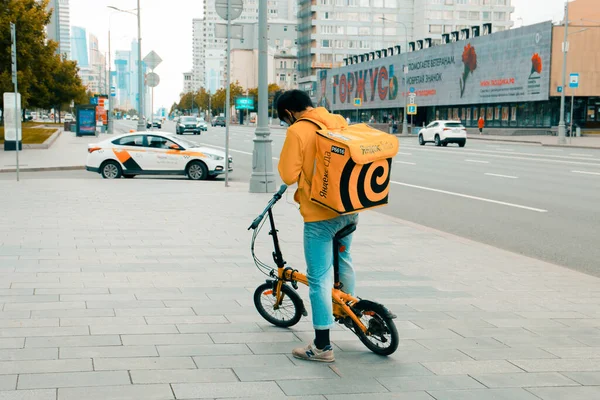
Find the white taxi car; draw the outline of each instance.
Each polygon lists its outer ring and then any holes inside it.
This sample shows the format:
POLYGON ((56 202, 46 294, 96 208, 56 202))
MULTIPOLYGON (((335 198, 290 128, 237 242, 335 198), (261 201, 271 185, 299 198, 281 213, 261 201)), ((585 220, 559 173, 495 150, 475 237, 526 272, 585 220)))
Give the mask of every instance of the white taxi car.
MULTIPOLYGON (((225 155, 222 151, 201 146, 194 142, 167 134, 160 134, 153 132, 135 132, 115 137, 89 146, 86 167, 88 171, 100 173, 105 179, 114 179, 122 177, 131 178, 137 175, 187 175, 189 179, 196 180, 212 179, 225 172, 225 155)), ((229 171, 232 171, 233 158, 229 157, 229 171)))
POLYGON ((428 142, 433 142, 437 146, 447 146, 448 143, 456 143, 461 147, 465 146, 467 138, 466 128, 462 125, 460 121, 450 121, 438 120, 432 122, 426 127, 420 130, 418 138, 419 144, 423 145, 428 142))

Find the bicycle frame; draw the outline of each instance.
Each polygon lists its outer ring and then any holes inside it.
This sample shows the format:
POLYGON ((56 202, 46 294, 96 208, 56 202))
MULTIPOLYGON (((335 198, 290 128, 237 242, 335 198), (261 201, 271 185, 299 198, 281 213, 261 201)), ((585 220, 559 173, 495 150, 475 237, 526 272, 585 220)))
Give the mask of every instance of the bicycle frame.
MULTIPOLYGON (((278 306, 283 302, 283 293, 281 289, 284 282, 291 282, 293 287, 297 288, 296 282, 299 282, 309 287, 307 276, 289 267, 285 267, 286 263, 283 257, 275 224, 272 208, 275 203, 274 201, 267 209, 268 216, 271 229, 269 233, 272 237, 274 247, 273 258, 277 268, 277 278, 275 290, 276 300, 275 305, 278 306)), ((367 328, 351 309, 348 304, 356 304, 361 300, 338 289, 339 283, 337 281, 332 289, 333 313, 334 316, 340 318, 348 317, 366 334, 367 328)), ((335 264, 334 269, 339 268, 335 264)), ((339 276, 335 272, 334 276, 339 276)), ((340 251, 336 248, 335 251, 340 251)))

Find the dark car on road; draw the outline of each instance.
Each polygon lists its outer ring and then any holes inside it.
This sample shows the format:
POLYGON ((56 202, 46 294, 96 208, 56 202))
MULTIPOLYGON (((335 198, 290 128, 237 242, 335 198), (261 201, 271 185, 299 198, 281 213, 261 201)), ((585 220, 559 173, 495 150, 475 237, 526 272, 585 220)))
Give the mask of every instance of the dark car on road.
POLYGON ((152 121, 152 123, 149 121, 148 120, 146 125, 148 130, 149 128, 155 127, 159 129, 162 129, 162 124, 161 120, 156 120, 152 121))
POLYGON ((191 132, 194 134, 200 134, 202 129, 200 124, 195 116, 183 116, 179 118, 179 119, 176 125, 176 133, 180 135, 186 132, 191 132))
POLYGON ((213 118, 212 125, 213 127, 218 126, 226 127, 226 122, 225 117, 221 116, 220 116, 213 118))

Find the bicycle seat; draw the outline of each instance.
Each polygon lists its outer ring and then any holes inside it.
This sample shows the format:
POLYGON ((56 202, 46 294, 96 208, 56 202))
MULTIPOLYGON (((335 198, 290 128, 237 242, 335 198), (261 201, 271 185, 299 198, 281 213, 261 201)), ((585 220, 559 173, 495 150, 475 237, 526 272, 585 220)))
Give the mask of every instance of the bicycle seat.
POLYGON ((337 232, 334 237, 338 241, 345 237, 346 237, 351 234, 357 229, 357 223, 353 223, 346 226, 337 232))

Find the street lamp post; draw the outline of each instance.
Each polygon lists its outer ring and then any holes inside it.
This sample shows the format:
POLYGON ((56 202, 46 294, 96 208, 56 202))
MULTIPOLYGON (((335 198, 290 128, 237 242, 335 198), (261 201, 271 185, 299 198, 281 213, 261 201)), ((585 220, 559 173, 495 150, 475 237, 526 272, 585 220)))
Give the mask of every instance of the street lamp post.
POLYGON ((268 121, 268 47, 267 0, 259 0, 259 63, 259 79, 258 108, 257 127, 255 131, 253 158, 253 170, 250 181, 249 190, 252 193, 270 193, 275 191, 275 177, 273 172, 272 149, 272 143, 268 121))
POLYGON ((558 144, 565 144, 566 142, 565 108, 565 94, 567 61, 568 43, 568 2, 565 3, 564 26, 564 40, 562 45, 563 55, 562 78, 562 87, 560 107, 560 119, 558 129, 558 144))
MULTIPOLYGON (((408 71, 408 67, 405 65, 403 69, 404 81, 404 102, 403 123, 402 134, 404 135, 408 134, 407 108, 408 84, 407 77, 408 71)), ((408 52, 408 29, 406 24, 400 21, 392 21, 384 17, 378 17, 384 21, 389 20, 387 21, 395 22, 402 25, 405 30, 405 52, 408 52)), ((406 64, 408 63, 408 53, 407 58, 406 64)))
POLYGON ((145 128, 144 115, 144 101, 143 90, 144 84, 143 80, 142 57, 141 44, 142 46, 141 31, 141 21, 140 4, 140 0, 137 0, 137 12, 138 34, 138 77, 139 107, 139 112, 140 116, 138 122, 137 130, 142 132, 145 128))
MULTIPOLYGON (((143 102, 143 93, 144 81, 142 65, 141 38, 141 19, 140 4, 140 0, 137 0, 137 12, 133 12, 128 10, 123 10, 113 6, 106 6, 109 8, 113 9, 117 11, 126 13, 134 15, 137 17, 138 43, 138 105, 139 109, 138 113, 139 117, 137 128, 138 131, 142 131, 145 130, 143 102)), ((110 107, 110 101, 109 104, 110 107)))

